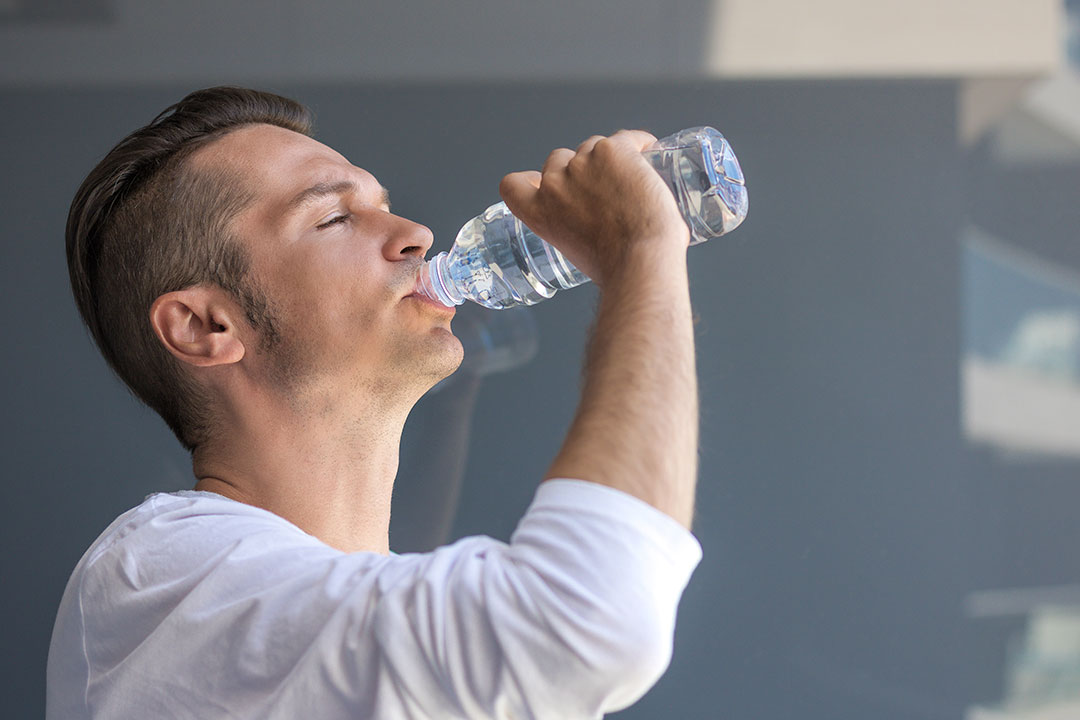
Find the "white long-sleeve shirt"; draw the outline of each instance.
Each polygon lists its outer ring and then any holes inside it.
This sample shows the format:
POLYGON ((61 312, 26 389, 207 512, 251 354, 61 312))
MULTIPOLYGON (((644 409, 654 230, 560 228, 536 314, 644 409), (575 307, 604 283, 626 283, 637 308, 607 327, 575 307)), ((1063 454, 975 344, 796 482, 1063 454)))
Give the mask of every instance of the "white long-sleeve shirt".
POLYGON ((52 720, 142 718, 358 719, 485 718, 595 718, 633 703, 657 681, 670 660, 677 603, 702 553, 696 539, 677 522, 638 499, 608 487, 573 479, 543 482, 508 544, 485 537, 469 537, 427 554, 340 553, 273 513, 210 493, 191 491, 153 495, 112 523, 83 556, 67 585, 55 626, 48 660, 47 719, 52 720))

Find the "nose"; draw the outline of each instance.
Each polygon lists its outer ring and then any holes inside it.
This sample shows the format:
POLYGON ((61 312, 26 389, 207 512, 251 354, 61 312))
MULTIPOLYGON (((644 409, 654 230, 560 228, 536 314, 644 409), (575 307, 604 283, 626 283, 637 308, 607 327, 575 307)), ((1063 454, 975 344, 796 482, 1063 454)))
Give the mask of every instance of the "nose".
POLYGON ((386 260, 397 261, 412 257, 422 259, 433 243, 433 234, 429 228, 421 224, 395 216, 395 226, 383 246, 383 253, 386 260))

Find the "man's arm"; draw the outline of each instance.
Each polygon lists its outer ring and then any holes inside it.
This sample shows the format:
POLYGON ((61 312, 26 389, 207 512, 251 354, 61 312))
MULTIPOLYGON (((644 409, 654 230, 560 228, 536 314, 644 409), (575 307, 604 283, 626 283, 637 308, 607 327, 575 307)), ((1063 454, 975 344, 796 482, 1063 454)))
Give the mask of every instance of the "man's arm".
POLYGON ((623 131, 609 138, 591 138, 576 150, 553 151, 541 173, 518 173, 505 177, 501 189, 509 208, 531 228, 554 244, 601 287, 601 297, 587 356, 582 399, 564 444, 549 469, 548 477, 576 478, 604 484, 636 496, 689 527, 692 519, 697 466, 698 406, 692 323, 685 254, 690 235, 670 191, 639 153, 656 139, 647 133, 623 131))

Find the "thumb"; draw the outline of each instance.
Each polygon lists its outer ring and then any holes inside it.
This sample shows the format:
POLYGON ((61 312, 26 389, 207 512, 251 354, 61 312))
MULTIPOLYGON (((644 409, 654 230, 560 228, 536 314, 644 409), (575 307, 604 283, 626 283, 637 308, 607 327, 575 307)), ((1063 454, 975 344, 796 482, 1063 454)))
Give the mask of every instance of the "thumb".
POLYGON ((541 172, 531 170, 512 173, 504 176, 499 185, 499 193, 512 214, 520 218, 529 214, 536 202, 535 198, 541 182, 541 172))

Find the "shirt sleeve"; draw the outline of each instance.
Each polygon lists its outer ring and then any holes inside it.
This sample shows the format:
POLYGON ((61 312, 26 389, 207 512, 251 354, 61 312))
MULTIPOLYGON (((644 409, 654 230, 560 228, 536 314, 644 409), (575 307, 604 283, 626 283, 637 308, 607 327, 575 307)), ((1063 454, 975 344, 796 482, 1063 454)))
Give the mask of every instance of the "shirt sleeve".
POLYGON ((380 649, 404 687, 425 688, 464 717, 523 718, 593 718, 631 705, 654 684, 669 664, 678 602, 702 551, 696 539, 675 520, 638 499, 612 488, 580 480, 558 479, 543 482, 508 545, 469 538, 425 556, 411 578, 394 578, 381 598, 376 625, 380 649))

